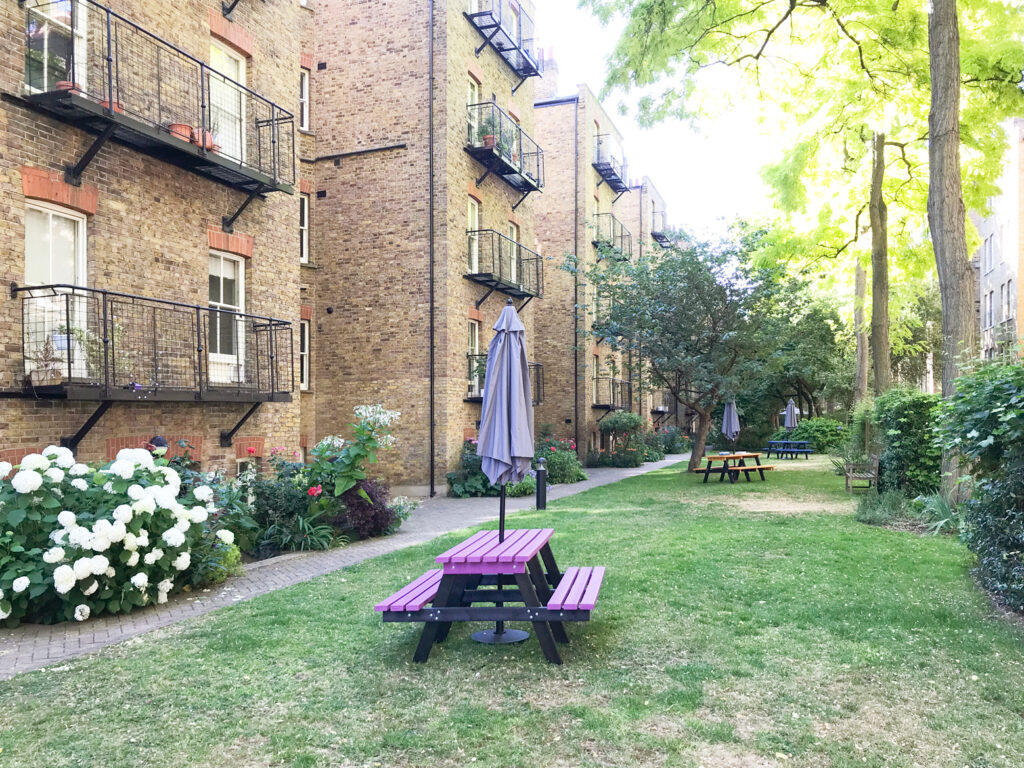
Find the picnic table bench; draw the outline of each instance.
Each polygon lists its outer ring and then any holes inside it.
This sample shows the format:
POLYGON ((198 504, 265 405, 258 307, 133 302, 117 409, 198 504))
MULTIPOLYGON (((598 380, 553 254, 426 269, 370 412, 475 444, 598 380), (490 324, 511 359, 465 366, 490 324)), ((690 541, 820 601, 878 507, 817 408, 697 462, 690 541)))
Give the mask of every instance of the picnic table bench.
POLYGON ((508 530, 500 541, 498 531, 481 531, 435 558, 442 568, 429 570, 375 606, 385 622, 425 622, 413 660, 425 663, 434 644, 445 641, 453 621, 531 621, 547 661, 562 664, 556 642, 569 643, 563 622, 588 621, 595 606, 605 573, 605 567, 569 567, 564 573, 559 570, 550 547, 553 528, 508 530), (503 584, 504 576, 511 577, 503 584))
POLYGON ((771 458, 771 454, 774 452, 777 458, 787 458, 796 459, 802 454, 807 460, 814 450, 809 441, 797 441, 784 440, 780 441, 768 441, 768 447, 763 450, 767 458, 771 458))
POLYGON ((704 468, 699 468, 694 471, 704 475, 702 483, 707 483, 709 476, 718 473, 720 483, 728 476, 731 485, 738 480, 740 473, 743 473, 747 481, 750 482, 750 473, 755 472, 759 474, 762 481, 766 480, 764 472, 774 470, 774 466, 760 464, 760 453, 734 453, 730 454, 706 454, 707 464, 704 468), (751 465, 746 464, 747 459, 753 459, 755 463, 751 465), (715 463, 721 463, 720 467, 715 467, 715 463))

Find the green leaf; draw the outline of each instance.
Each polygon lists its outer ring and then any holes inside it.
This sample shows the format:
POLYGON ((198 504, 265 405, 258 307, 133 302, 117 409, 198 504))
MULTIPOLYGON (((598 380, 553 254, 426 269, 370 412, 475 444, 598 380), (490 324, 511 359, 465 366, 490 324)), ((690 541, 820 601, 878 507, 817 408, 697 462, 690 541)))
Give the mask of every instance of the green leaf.
POLYGON ((15 508, 8 511, 7 516, 7 525, 14 527, 18 526, 26 517, 26 510, 24 509, 15 508))

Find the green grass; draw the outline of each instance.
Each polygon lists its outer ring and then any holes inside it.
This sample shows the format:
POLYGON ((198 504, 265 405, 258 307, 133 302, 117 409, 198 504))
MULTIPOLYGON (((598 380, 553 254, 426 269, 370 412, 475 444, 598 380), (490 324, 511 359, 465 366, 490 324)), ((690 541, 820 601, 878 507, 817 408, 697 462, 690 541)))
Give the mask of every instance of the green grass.
POLYGON ((11 766, 400 766, 699 766, 729 768, 769 766, 1017 768, 1024 754, 1024 632, 996 613, 969 578, 970 555, 955 541, 858 524, 842 483, 818 460, 782 463, 768 481, 730 486, 667 469, 556 502, 546 511, 514 515, 514 526, 555 526, 554 550, 562 565, 603 564, 610 569, 592 622, 571 626, 561 668, 546 664, 534 638, 517 647, 483 647, 467 639, 472 627, 458 624, 425 666, 410 662, 419 627, 381 622, 372 604, 430 566, 434 555, 466 536, 463 532, 252 600, 53 669, 26 674, 0 684, 0 766, 11 766))

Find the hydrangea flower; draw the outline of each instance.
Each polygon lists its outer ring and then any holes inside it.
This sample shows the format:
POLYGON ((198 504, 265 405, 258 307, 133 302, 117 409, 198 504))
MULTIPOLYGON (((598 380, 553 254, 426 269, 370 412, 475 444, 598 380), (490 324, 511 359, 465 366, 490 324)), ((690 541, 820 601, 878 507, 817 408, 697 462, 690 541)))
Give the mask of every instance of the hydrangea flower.
POLYGON ((181 552, 178 556, 172 563, 173 567, 180 571, 186 570, 189 566, 191 562, 190 555, 188 552, 181 552))
POLYGON ((80 477, 88 474, 89 468, 86 464, 80 463, 74 463, 67 472, 73 477, 80 477))
POLYGON ((132 510, 137 513, 146 514, 152 514, 156 509, 156 503, 152 498, 147 496, 135 501, 131 506, 132 510))
POLYGON ((52 467, 44 471, 44 476, 52 482, 58 484, 63 482, 65 474, 63 470, 57 467, 52 467))
POLYGON ((42 476, 38 472, 31 469, 22 469, 16 473, 11 481, 14 488, 18 493, 25 494, 31 493, 39 489, 42 484, 42 476))
POLYGON ((2 461, 0 464, 0 480, 4 479, 9 475, 13 468, 10 462, 2 461))
POLYGON ((32 453, 24 456, 20 464, 20 470, 31 470, 44 471, 50 467, 50 462, 46 457, 41 454, 32 453))
POLYGON ((82 594, 87 596, 91 595, 97 591, 99 587, 99 581, 93 580, 89 586, 82 590, 82 594))
POLYGON ((65 594, 71 590, 77 582, 77 578, 72 567, 67 565, 60 565, 54 570, 53 577, 55 590, 60 594, 65 594))
POLYGON ((165 555, 163 550, 159 548, 156 548, 145 554, 143 560, 146 565, 153 565, 165 555))
POLYGON ((127 567, 134 567, 138 564, 140 557, 138 551, 132 551, 132 554, 126 562, 127 567))
POLYGON ((150 452, 142 448, 126 448, 119 451, 114 461, 123 461, 129 463, 134 467, 139 466, 149 469, 153 469, 153 458, 150 452))
POLYGON ((83 557, 76 560, 73 564, 73 571, 76 579, 80 581, 85 579, 92 575, 92 558, 83 557))
POLYGON ((130 479, 134 476, 135 468, 134 463, 121 459, 114 461, 106 471, 108 474, 112 474, 126 480, 130 479))
POLYGON ((131 521, 133 514, 131 507, 126 504, 122 504, 114 509, 112 515, 116 521, 126 524, 131 521))
POLYGON ((20 593, 26 590, 30 584, 30 579, 26 576, 22 576, 13 580, 12 585, 12 589, 14 593, 20 593))
POLYGON ((134 501, 142 498, 146 494, 141 486, 137 484, 133 484, 128 487, 126 492, 129 498, 134 501))
POLYGON ((58 514, 58 523, 63 527, 69 529, 76 525, 77 517, 74 513, 68 510, 64 510, 58 514))
POLYGON ((76 478, 71 481, 71 485, 75 488, 81 491, 84 491, 88 489, 88 485, 87 481, 82 478, 76 478))
POLYGON ((188 514, 192 522, 198 524, 205 522, 209 516, 206 508, 197 506, 192 508, 188 514))
MULTIPOLYGON (((185 533, 176 527, 163 531, 162 538, 170 547, 175 548, 182 546, 186 540, 185 533)), ((185 522, 188 523, 187 519, 185 522)))
POLYGON ((97 555, 91 558, 93 575, 103 575, 110 565, 108 558, 102 555, 97 555))
POLYGON ((132 576, 130 580, 133 586, 140 590, 145 589, 148 585, 149 581, 148 576, 145 572, 139 572, 132 576))
POLYGON ((235 537, 232 531, 226 529, 222 529, 217 531, 216 535, 219 540, 225 544, 230 545, 234 543, 235 537))
POLYGON ((68 530, 68 542, 84 549, 92 548, 93 535, 86 527, 76 525, 68 530))
POLYGON ((90 615, 90 607, 86 604, 81 604, 75 607, 74 616, 75 620, 80 622, 88 619, 90 615))
POLYGON ((165 593, 171 591, 173 588, 173 581, 169 579, 165 579, 157 584, 158 591, 165 593))
POLYGON ((200 501, 205 502, 212 500, 214 494, 213 493, 212 489, 204 485, 203 486, 199 486, 194 489, 193 494, 196 499, 200 501))
POLYGON ((43 562, 50 564, 57 563, 63 560, 65 556, 65 552, 63 548, 58 545, 47 550, 42 556, 43 562))
POLYGON ((120 521, 115 521, 111 526, 107 538, 112 543, 118 543, 123 541, 127 534, 127 530, 125 524, 120 521))

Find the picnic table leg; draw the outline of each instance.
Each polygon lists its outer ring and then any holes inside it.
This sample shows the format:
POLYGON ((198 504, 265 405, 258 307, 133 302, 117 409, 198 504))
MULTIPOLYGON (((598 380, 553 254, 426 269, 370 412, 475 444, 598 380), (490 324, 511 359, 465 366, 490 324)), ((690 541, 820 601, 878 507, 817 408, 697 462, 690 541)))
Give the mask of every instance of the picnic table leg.
MULTIPOLYGON (((436 607, 453 607, 461 604, 465 581, 464 577, 448 574, 444 574, 441 579, 438 590, 432 605, 436 607)), ((414 662, 425 663, 428 658, 433 645, 437 639, 442 626, 445 626, 445 635, 452 622, 426 622, 413 658, 414 662)))
POLYGON ((557 565, 549 543, 545 543, 540 552, 547 574, 548 581, 547 583, 553 587, 557 587, 562 575, 557 565))
MULTIPOLYGON (((551 589, 548 585, 548 580, 537 556, 528 561, 527 566, 539 600, 541 604, 546 606, 552 595, 551 589)), ((567 644, 569 640, 562 622, 550 621, 549 624, 556 641, 567 644)))
POLYGON ((705 484, 708 482, 708 478, 712 469, 712 463, 711 459, 708 459, 706 468, 704 473, 704 477, 702 482, 705 484))
MULTIPOLYGON (((562 661, 550 627, 547 621, 534 621, 532 623, 542 649, 548 661, 555 664, 561 664, 562 661)), ((527 607, 542 607, 530 575, 525 573, 516 574, 515 578, 524 602, 527 607)))
MULTIPOLYGON (((748 483, 751 482, 749 472, 742 472, 745 478, 748 483)), ((737 466, 740 467, 746 467, 745 460, 741 458, 737 466)), ((737 472, 737 479, 738 481, 739 472, 737 472)))
MULTIPOLYGON (((453 601, 450 605, 457 606, 461 605, 464 606, 472 605, 464 597, 466 589, 477 589, 482 579, 482 576, 463 576, 461 579, 461 588, 459 591, 459 598, 458 602, 453 601)), ((441 643, 445 641, 452 626, 452 622, 442 622, 437 624, 438 628, 437 635, 434 642, 441 643)))
POLYGON ((727 474, 728 474, 731 484, 732 480, 732 477, 728 467, 728 461, 723 459, 722 467, 719 473, 720 477, 719 481, 720 483, 724 481, 727 474))

